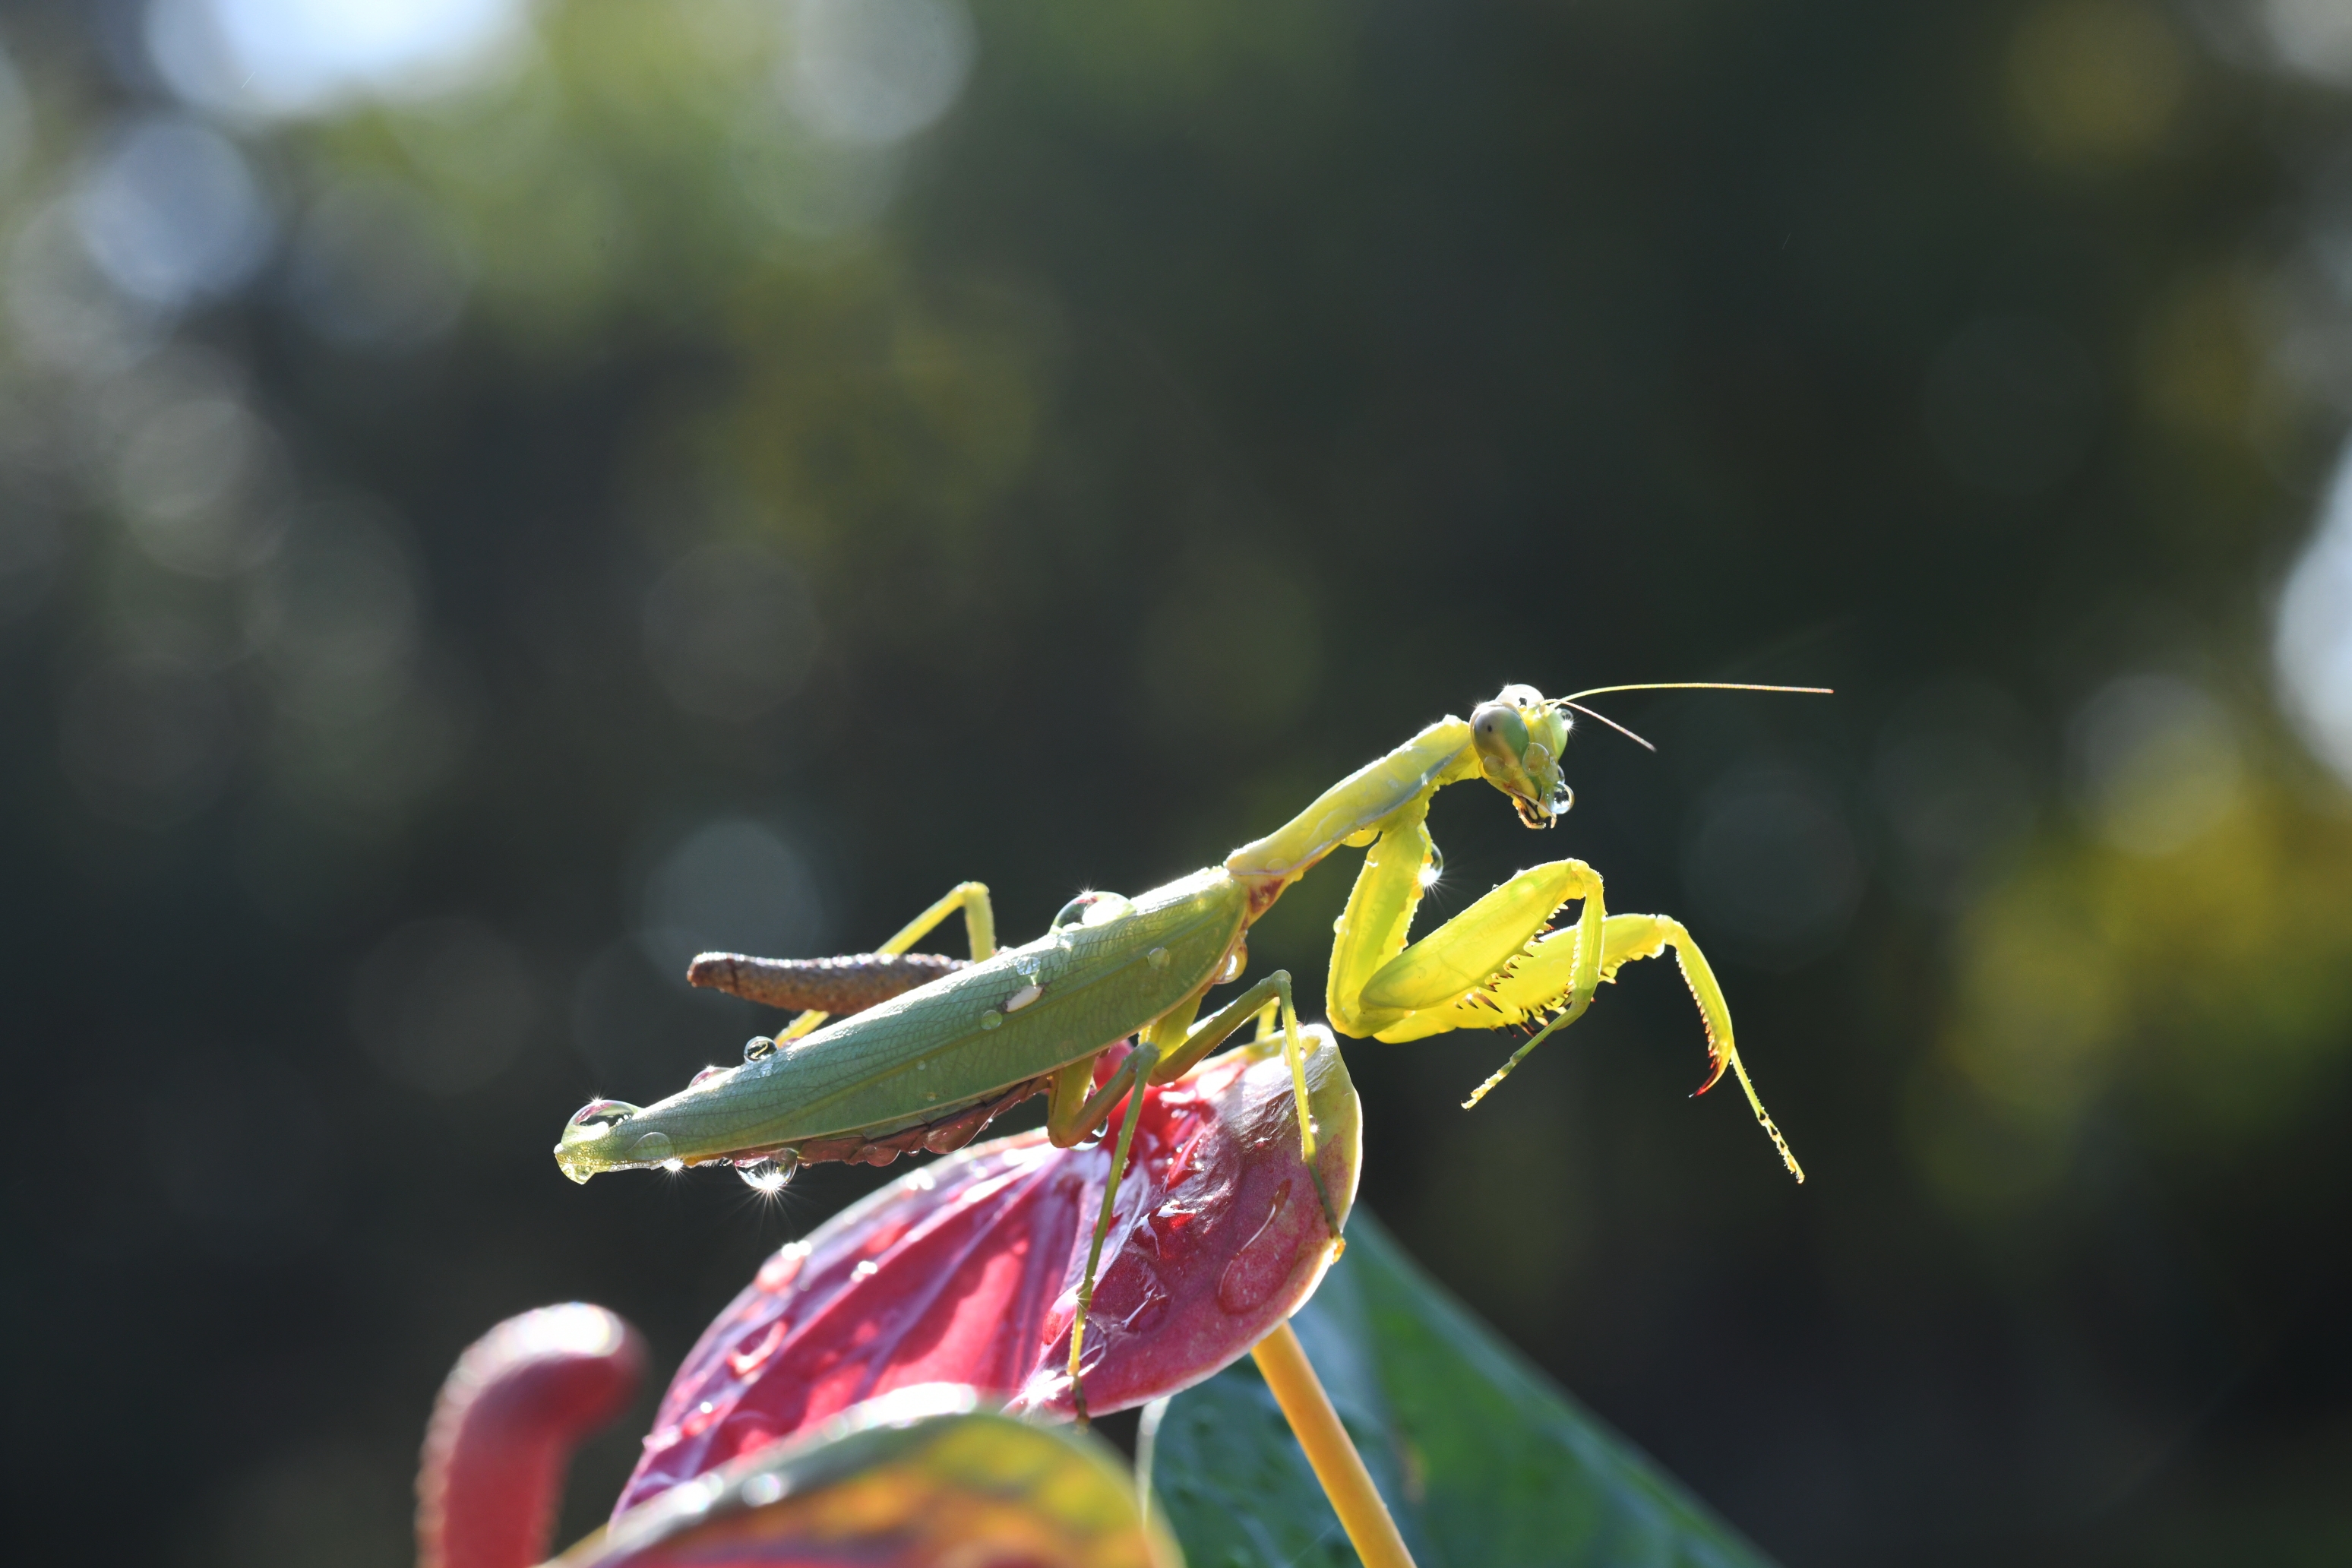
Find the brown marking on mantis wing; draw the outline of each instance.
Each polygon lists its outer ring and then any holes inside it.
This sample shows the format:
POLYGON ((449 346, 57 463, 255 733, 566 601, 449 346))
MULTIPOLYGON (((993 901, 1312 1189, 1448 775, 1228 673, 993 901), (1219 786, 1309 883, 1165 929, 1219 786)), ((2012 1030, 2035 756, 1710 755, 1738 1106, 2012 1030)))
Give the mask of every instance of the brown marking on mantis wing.
POLYGON ((714 989, 759 1004, 791 1010, 814 1009, 838 1017, 852 1015, 965 967, 967 961, 929 953, 890 954, 870 953, 805 960, 781 960, 723 952, 706 952, 693 959, 687 975, 691 985, 714 989))

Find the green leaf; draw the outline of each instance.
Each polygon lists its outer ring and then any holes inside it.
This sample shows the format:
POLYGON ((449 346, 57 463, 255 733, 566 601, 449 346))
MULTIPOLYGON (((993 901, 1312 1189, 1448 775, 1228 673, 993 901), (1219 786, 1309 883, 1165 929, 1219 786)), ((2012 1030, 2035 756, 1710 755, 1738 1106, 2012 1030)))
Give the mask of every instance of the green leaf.
MULTIPOLYGON (((1360 1206, 1349 1226, 1347 1253, 1292 1322, 1422 1568, 1508 1568, 1515 1564, 1606 1564, 1612 1568, 1768 1568, 1769 1561, 1632 1446, 1560 1393, 1420 1271, 1360 1206)), ((1343 1568, 1358 1561, 1254 1363, 1244 1361, 1172 1399, 1154 1441, 1152 1482, 1192 1568, 1343 1568)))
POLYGON ((1163 1524, 1144 1519, 1132 1477, 1108 1444, 1072 1426, 1026 1423, 985 1406, 976 1391, 953 1384, 908 1387, 856 1406, 808 1432, 669 1489, 629 1511, 545 1568, 926 1568, 1017 1563, 1034 1568, 1183 1568, 1163 1524))

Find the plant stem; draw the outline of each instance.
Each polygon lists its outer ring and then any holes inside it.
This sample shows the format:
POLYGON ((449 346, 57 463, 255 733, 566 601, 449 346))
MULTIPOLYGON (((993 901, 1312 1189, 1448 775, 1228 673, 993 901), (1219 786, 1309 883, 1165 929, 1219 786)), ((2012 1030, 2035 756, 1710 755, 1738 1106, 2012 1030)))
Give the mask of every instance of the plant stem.
POLYGON ((1365 1568, 1413 1568, 1412 1560, 1386 1506, 1289 1323, 1286 1320, 1254 1348, 1253 1357, 1302 1447, 1365 1568))

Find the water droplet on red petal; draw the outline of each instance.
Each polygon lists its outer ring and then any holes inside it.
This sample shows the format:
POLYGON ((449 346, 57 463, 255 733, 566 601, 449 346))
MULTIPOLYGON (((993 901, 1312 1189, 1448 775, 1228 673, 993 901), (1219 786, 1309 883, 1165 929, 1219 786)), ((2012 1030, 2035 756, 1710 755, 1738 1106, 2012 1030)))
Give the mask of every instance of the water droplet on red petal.
POLYGON ((758 1342, 748 1349, 730 1353, 727 1363, 737 1377, 748 1377, 781 1346, 785 1336, 787 1325, 784 1320, 780 1319, 770 1326, 767 1333, 758 1342))
POLYGON ((1216 1292, 1217 1304, 1229 1314, 1247 1314, 1262 1305, 1287 1278, 1295 1261, 1296 1242, 1294 1216, 1288 1213, 1294 1184, 1286 1180, 1277 1188, 1265 1219, 1254 1236, 1233 1258, 1222 1272, 1216 1292))

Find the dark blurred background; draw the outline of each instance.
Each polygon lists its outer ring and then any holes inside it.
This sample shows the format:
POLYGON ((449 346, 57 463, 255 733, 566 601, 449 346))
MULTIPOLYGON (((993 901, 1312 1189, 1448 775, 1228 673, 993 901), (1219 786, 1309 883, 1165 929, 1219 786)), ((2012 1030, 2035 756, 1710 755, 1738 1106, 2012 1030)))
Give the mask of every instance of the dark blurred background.
MULTIPOLYGON (((1364 1193, 1412 1251, 1530 1355, 1790 1564, 2352 1561, 2352 491, 2330 488, 2352 386, 2352 16, 2345 0, 58 0, 0 13, 0 1032, 14 1102, 0 1280, 12 1531, 31 1556, 196 1565, 404 1563, 414 1455, 434 1388, 462 1345, 506 1313, 582 1296, 634 1318, 666 1370, 761 1257, 882 1177, 827 1167, 769 1203, 720 1173, 566 1183, 548 1150, 592 1092, 651 1100, 773 1020, 681 984, 698 947, 808 954, 869 947, 958 879, 986 879, 1015 939, 1088 885, 1139 891, 1269 829, 1344 771, 1498 687, 1711 678, 1833 684, 1835 699, 1636 696, 1609 703, 1660 755, 1585 725, 1570 750, 1577 811, 1539 843, 1486 790, 1439 801, 1445 909, 1538 858, 1590 858, 1619 908, 1678 913, 1715 955, 1758 1079, 1812 1177, 1795 1188, 1730 1090, 1694 1103, 1702 1036, 1671 968, 1640 965, 1475 1114, 1455 1104, 1511 1047, 1497 1035, 1349 1048, 1370 1117, 1364 1193)), ((1287 896, 1253 947, 1318 995, 1347 855, 1287 896)), ((566 1537, 603 1514, 635 1447, 622 1431, 583 1459, 566 1537)))

